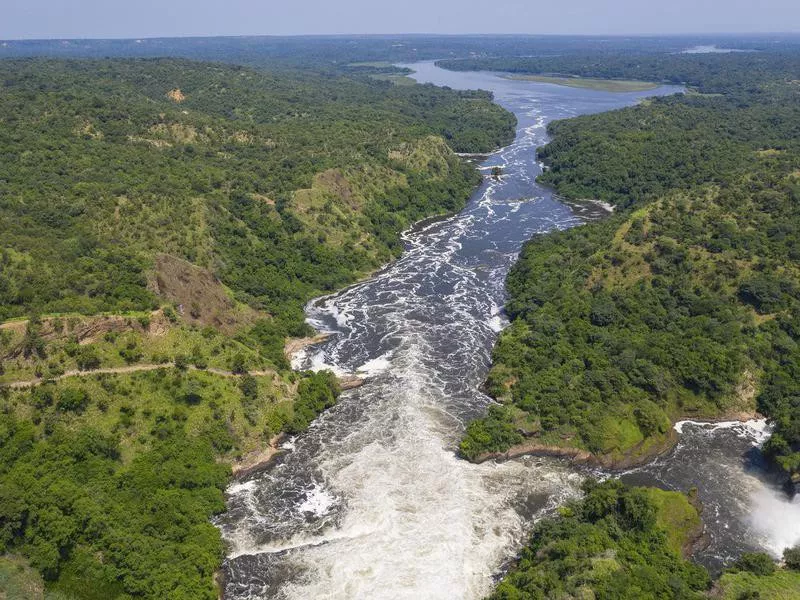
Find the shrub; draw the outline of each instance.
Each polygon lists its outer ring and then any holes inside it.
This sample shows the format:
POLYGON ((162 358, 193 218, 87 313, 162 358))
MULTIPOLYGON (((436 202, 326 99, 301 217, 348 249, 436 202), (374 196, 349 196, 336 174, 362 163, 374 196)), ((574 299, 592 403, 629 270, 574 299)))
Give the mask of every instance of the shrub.
POLYGON ((58 410, 82 413, 86 408, 90 401, 88 393, 83 388, 65 388, 60 393, 56 406, 58 410))
POLYGON ((783 559, 786 567, 795 570, 800 570, 800 545, 785 549, 783 553, 783 559))
POLYGON ((771 557, 764 553, 757 552, 753 553, 744 553, 734 564, 732 569, 736 571, 746 571, 761 576, 771 575, 776 569, 775 563, 771 557))
POLYGON ((174 358, 174 364, 175 368, 181 370, 185 370, 188 366, 188 357, 184 354, 176 354, 174 358))
POLYGON ((247 362, 245 356, 241 353, 236 353, 232 358, 230 362, 230 367, 232 372, 236 374, 243 374, 247 373, 247 362))
POLYGON ((80 346, 75 353, 75 358, 77 365, 80 370, 93 370, 99 368, 101 361, 96 349, 90 345, 80 346))
POLYGON ((252 399, 256 398, 258 394, 258 382, 254 377, 248 374, 245 374, 240 377, 239 384, 240 389, 245 398, 252 399))

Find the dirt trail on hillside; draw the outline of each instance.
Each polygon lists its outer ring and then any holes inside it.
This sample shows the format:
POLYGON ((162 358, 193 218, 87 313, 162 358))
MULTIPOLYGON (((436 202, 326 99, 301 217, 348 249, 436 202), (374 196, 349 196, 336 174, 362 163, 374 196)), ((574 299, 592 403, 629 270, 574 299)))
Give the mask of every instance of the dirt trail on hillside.
MULTIPOLYGON (((35 386, 52 381, 57 381, 71 377, 82 377, 100 374, 124 374, 143 371, 150 371, 175 367, 174 363, 165 363, 161 364, 141 364, 113 367, 109 367, 83 371, 79 370, 70 370, 60 375, 46 378, 37 378, 8 382, 0 382, 0 387, 15 389, 22 389, 35 386)), ((190 371, 205 371, 221 377, 239 377, 244 374, 211 367, 203 369, 190 365, 185 368, 190 371)), ((358 387, 363 383, 363 379, 355 376, 345 376, 338 378, 341 389, 345 390, 358 387)), ((246 373, 257 377, 275 376, 278 372, 271 370, 251 370, 246 373)))
MULTIPOLYGON (((170 368, 175 367, 174 363, 164 363, 162 364, 142 364, 114 367, 101 368, 83 371, 79 370, 70 370, 60 375, 46 378, 35 378, 27 380, 0 383, 0 387, 17 388, 23 388, 32 387, 50 381, 56 381, 72 377, 81 377, 102 374, 121 374, 170 368)), ((205 371, 222 377, 238 377, 243 374, 216 368, 200 369, 194 366, 187 366, 185 370, 198 371, 205 371)), ((264 370, 247 371, 251 376, 269 376, 274 375, 276 371, 264 370)))

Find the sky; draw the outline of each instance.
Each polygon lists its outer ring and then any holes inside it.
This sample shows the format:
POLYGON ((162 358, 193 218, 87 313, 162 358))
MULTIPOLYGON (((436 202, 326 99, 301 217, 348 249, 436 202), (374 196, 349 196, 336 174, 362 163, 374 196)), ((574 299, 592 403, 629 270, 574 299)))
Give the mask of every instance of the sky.
POLYGON ((602 0, 361 0, 172 0, 0 0, 0 39, 63 38, 129 38, 219 35, 261 35, 379 33, 446 33, 600 34, 741 33, 800 32, 800 0, 602 0))

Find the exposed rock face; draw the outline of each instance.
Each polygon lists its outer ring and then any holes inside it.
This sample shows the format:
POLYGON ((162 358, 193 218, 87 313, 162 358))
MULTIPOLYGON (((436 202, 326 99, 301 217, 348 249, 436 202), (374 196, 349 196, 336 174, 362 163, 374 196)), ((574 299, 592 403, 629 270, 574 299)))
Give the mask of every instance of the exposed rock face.
POLYGON ((225 288, 210 271, 192 264, 180 258, 167 254, 158 254, 155 260, 155 272, 150 281, 149 286, 154 292, 163 298, 176 304, 185 320, 191 323, 214 327, 225 332, 231 332, 240 326, 254 322, 259 316, 255 310, 235 303, 225 288))
POLYGON ((573 463, 592 466, 615 471, 627 469, 645 464, 657 457, 670 451, 677 442, 678 437, 675 430, 671 430, 662 442, 645 449, 639 447, 635 447, 625 454, 614 455, 608 454, 597 455, 583 449, 573 447, 548 445, 532 440, 513 446, 504 452, 487 452, 476 457, 473 462, 480 463, 490 460, 504 461, 528 455, 554 457, 566 459, 573 463))
POLYGON ((166 96, 171 100, 177 103, 183 102, 186 98, 185 96, 179 88, 175 88, 167 92, 166 96))

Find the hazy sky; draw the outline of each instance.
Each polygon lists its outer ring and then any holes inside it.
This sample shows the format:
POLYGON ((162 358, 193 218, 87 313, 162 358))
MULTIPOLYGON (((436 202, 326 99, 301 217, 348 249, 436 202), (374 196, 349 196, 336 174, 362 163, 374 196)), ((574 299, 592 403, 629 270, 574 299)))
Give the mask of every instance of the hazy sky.
POLYGON ((0 0, 0 39, 72 37, 135 37, 218 35, 352 33, 565 33, 588 34, 769 32, 800 32, 800 0, 389 0, 133 0, 0 0))

